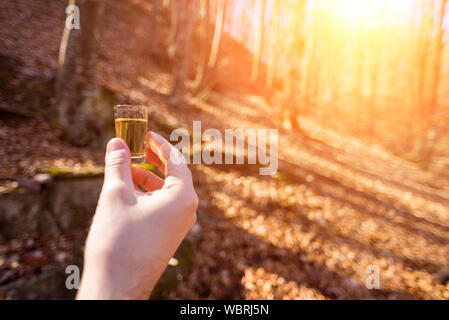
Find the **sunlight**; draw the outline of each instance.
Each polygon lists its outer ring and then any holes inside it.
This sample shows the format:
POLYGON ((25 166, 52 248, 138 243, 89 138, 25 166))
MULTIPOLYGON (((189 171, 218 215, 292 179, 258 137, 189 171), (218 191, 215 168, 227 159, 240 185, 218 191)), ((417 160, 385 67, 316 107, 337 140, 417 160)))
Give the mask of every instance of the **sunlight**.
POLYGON ((328 0, 321 3, 327 10, 331 10, 339 20, 350 26, 365 24, 368 28, 374 29, 379 28, 381 24, 395 24, 405 22, 414 5, 415 1, 411 0, 328 0))

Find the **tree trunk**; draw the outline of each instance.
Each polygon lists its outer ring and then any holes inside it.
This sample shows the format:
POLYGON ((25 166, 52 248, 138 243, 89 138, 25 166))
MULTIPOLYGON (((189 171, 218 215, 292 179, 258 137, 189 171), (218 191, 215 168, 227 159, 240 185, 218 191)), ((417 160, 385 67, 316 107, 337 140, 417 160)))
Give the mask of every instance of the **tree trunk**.
POLYGON ((207 0, 201 0, 200 7, 205 9, 205 15, 201 18, 200 25, 200 42, 199 46, 200 54, 199 61, 197 66, 195 78, 194 82, 193 87, 196 91, 200 87, 203 81, 203 78, 207 64, 207 60, 209 55, 210 43, 210 2, 207 0))
POLYGON ((428 166, 429 162, 430 162, 436 140, 436 134, 434 126, 434 120, 438 105, 438 94, 440 83, 440 78, 442 54, 444 49, 444 36, 445 32, 444 25, 444 19, 448 0, 442 0, 440 9, 440 13, 438 23, 437 35, 434 62, 432 70, 433 74, 430 85, 430 96, 429 103, 424 114, 424 130, 422 134, 421 155, 424 166, 428 166))
POLYGON ((266 1, 262 0, 262 5, 261 9, 259 25, 257 26, 258 28, 258 32, 256 32, 257 39, 255 42, 255 46, 253 54, 251 74, 251 80, 252 82, 256 82, 259 72, 259 65, 261 64, 261 60, 263 48, 264 36, 264 21, 265 15, 266 1))
POLYGON ((102 16, 104 5, 104 0, 77 0, 75 4, 80 8, 80 29, 75 29, 71 30, 65 55, 64 62, 59 71, 56 87, 57 92, 56 103, 58 110, 58 115, 59 123, 64 130, 65 138, 70 142, 77 145, 86 145, 90 143, 101 134, 102 125, 99 121, 103 115, 101 110, 95 110, 99 96, 99 86, 97 80, 96 68, 98 60, 99 42, 99 24, 102 16))
POLYGON ((279 0, 274 0, 274 2, 271 16, 270 39, 270 44, 269 48, 270 52, 270 60, 269 58, 267 69, 266 84, 268 88, 272 88, 273 84, 273 80, 275 76, 275 61, 277 61, 278 55, 278 51, 279 33, 280 8, 279 0))
POLYGON ((149 24, 150 26, 150 30, 152 30, 152 34, 149 40, 150 49, 152 54, 154 55, 157 53, 158 47, 157 38, 159 35, 159 29, 158 16, 160 12, 160 1, 162 0, 153 0, 152 3, 152 7, 150 20, 149 24))
POLYGON ((218 0, 217 11, 216 22, 215 27, 215 31, 212 45, 211 52, 208 64, 209 68, 213 68, 215 65, 217 58, 218 50, 222 32, 224 19, 225 5, 225 0, 218 0))
POLYGON ((193 0, 180 0, 177 2, 178 10, 178 25, 182 28, 178 28, 176 35, 176 48, 173 65, 173 79, 170 103, 177 104, 183 103, 186 92, 186 88, 185 83, 188 77, 189 65, 191 53, 190 51, 191 41, 191 35, 193 30, 195 19, 194 19, 196 11, 196 2, 193 0))

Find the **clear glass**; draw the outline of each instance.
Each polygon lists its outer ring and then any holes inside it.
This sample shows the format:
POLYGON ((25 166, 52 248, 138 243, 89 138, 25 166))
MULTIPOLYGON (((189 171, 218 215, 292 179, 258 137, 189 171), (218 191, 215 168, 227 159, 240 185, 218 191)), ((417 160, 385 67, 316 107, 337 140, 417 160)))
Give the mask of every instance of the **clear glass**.
POLYGON ((148 112, 146 106, 138 105, 118 105, 114 107, 114 113, 116 137, 123 139, 127 144, 131 153, 131 160, 133 164, 140 164, 145 162, 146 143, 148 127, 148 112))

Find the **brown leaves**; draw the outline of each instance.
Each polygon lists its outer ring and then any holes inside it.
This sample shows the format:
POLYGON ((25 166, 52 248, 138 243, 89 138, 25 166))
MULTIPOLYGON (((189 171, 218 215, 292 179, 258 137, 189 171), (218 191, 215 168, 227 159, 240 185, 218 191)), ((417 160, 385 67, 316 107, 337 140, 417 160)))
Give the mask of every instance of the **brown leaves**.
POLYGON ((245 292, 245 297, 248 299, 267 299, 272 300, 274 299, 279 300, 284 299, 293 300, 297 299, 306 300, 322 300, 326 298, 318 291, 303 284, 299 285, 293 281, 288 281, 274 273, 266 272, 262 267, 255 270, 252 268, 248 268, 245 272, 242 282, 245 292))
POLYGON ((202 229, 204 240, 195 256, 192 271, 170 297, 185 298, 197 298, 302 299, 336 298, 341 299, 395 299, 422 298, 447 299, 449 291, 435 280, 434 271, 444 267, 449 258, 447 243, 449 236, 444 227, 431 224, 402 214, 385 206, 384 202, 363 199, 366 207, 353 205, 353 194, 335 192, 339 197, 333 198, 319 192, 317 186, 330 191, 334 184, 327 184, 324 180, 316 179, 309 185, 283 183, 247 176, 239 176, 237 171, 223 171, 216 168, 202 166, 194 168, 194 177, 201 202, 199 219, 202 229), (381 278, 381 290, 368 290, 365 286, 367 275, 364 270, 371 265, 379 267, 381 278), (403 219, 394 220, 399 214, 403 219))
POLYGON ((59 134, 59 130, 52 128, 46 123, 38 120, 30 119, 22 119, 24 120, 8 121, 0 120, 0 127, 5 134, 0 134, 0 149, 2 153, 0 157, 0 185, 6 188, 9 182, 19 176, 23 176, 30 177, 36 174, 39 168, 44 167, 65 168, 69 168, 73 171, 93 170, 97 164, 103 164, 104 151, 100 150, 92 150, 74 147, 64 143, 60 139, 59 134))
MULTIPOLYGON (((68 264, 78 264, 77 258, 82 252, 82 248, 75 248, 72 243, 83 243, 86 235, 86 230, 79 230, 70 232, 64 235, 56 234, 49 234, 38 237, 23 237, 12 240, 4 244, 0 244, 0 286, 10 283, 20 278, 31 279, 45 270, 53 269, 63 272, 68 264)), ((8 292, 4 293, 5 298, 11 298, 8 292)), ((50 297, 52 292, 48 292, 50 297)))
POLYGON ((36 251, 28 252, 24 253, 21 258, 22 258, 22 261, 24 264, 33 268, 39 268, 43 266, 49 264, 50 260, 49 256, 41 250, 34 250, 36 251))

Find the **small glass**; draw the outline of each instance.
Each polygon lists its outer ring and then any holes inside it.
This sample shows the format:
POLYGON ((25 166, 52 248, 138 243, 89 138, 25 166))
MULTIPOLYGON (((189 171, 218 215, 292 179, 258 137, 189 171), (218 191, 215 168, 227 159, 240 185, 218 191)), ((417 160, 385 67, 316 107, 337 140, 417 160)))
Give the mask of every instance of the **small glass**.
POLYGON ((148 114, 147 107, 139 105, 116 105, 114 109, 115 129, 117 137, 123 139, 127 144, 130 150, 131 156, 131 160, 133 164, 140 164, 145 162, 146 143, 148 126, 148 114))

